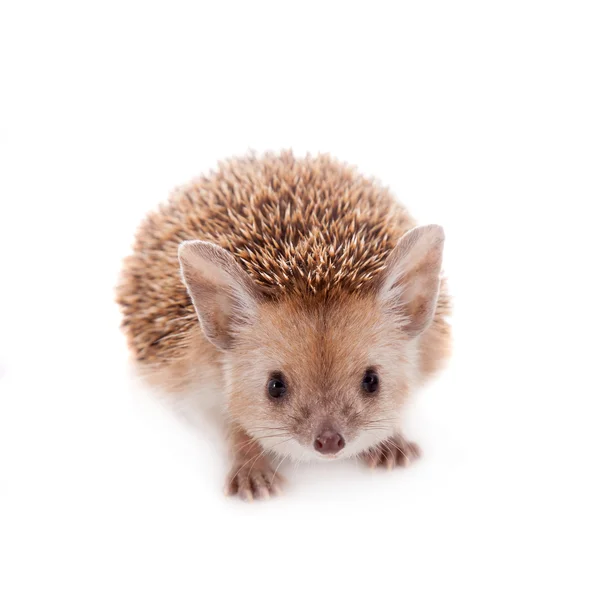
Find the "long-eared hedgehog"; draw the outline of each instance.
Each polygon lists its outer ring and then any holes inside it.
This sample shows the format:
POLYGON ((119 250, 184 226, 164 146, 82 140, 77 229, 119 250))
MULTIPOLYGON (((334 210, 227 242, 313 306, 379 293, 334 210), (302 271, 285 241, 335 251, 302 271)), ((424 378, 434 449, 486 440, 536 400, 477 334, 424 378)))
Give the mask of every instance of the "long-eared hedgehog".
POLYGON ((135 361, 151 382, 172 389, 193 391, 201 402, 203 388, 218 389, 228 426, 233 465, 225 491, 249 499, 277 493, 283 480, 270 461, 273 455, 298 459, 326 459, 360 456, 370 465, 401 466, 420 455, 418 446, 402 437, 402 414, 408 396, 442 366, 450 351, 449 300, 441 272, 444 232, 437 224, 419 227, 385 187, 325 155, 297 158, 287 152, 232 160, 219 165, 219 169, 174 191, 168 202, 146 218, 137 234, 132 255, 126 259, 116 295, 124 316, 122 325, 135 361))

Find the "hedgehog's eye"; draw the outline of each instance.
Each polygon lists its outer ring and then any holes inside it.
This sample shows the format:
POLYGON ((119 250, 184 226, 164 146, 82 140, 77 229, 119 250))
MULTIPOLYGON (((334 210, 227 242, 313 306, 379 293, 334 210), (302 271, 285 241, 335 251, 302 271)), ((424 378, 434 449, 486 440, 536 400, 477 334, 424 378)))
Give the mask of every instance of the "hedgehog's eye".
POLYGON ((282 374, 278 372, 271 374, 267 384, 267 390, 269 395, 271 399, 277 400, 281 400, 285 395, 287 391, 287 387, 284 379, 282 374))
POLYGON ((362 387, 364 391, 368 394, 373 394, 377 392, 379 388, 379 379, 377 374, 374 369, 369 368, 365 372, 362 382, 362 387))

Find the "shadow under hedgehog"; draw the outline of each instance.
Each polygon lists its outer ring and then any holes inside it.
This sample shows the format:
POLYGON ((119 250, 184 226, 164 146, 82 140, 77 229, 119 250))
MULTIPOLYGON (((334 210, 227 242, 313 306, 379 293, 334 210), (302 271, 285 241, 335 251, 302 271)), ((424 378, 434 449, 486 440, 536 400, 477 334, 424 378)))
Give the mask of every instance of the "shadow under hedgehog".
POLYGON ((449 300, 440 274, 445 233, 439 225, 419 226, 384 187, 327 156, 296 158, 290 153, 246 157, 221 164, 219 169, 176 190, 167 203, 146 218, 138 231, 132 255, 126 259, 117 294, 124 316, 122 325, 137 364, 153 383, 170 389, 199 391, 218 380, 224 382, 222 408, 227 420, 232 460, 226 491, 249 500, 279 492, 282 479, 271 464, 272 455, 302 460, 362 457, 369 466, 403 466, 419 455, 419 448, 402 435, 402 413, 408 397, 441 367, 450 350, 449 300))

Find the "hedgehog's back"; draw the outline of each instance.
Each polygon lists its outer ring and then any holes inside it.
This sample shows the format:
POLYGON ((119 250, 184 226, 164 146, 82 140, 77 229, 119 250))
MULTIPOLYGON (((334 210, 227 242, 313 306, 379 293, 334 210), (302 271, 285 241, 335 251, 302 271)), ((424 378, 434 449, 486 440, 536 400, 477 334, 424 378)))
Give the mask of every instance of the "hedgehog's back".
POLYGON ((179 348, 188 342, 191 330, 197 327, 195 313, 179 274, 177 251, 180 241, 196 239, 211 241, 232 252, 255 281, 273 296, 293 294, 317 297, 368 289, 373 276, 382 269, 386 257, 403 233, 415 224, 387 190, 359 175, 354 169, 323 156, 295 159, 290 152, 279 155, 253 156, 225 163, 215 172, 175 191, 168 202, 146 219, 138 231, 133 254, 126 261, 117 296, 125 314, 123 324, 136 357, 140 359, 175 356, 179 348))

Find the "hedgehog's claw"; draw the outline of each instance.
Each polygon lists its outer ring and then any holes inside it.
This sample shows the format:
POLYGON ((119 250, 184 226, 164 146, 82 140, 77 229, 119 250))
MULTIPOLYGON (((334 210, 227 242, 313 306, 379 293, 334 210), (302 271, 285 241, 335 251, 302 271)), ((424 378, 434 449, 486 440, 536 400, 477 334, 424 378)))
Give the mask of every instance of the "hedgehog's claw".
POLYGON ((225 495, 238 495, 242 500, 251 501, 255 499, 267 499, 273 496, 278 496, 281 492, 281 487, 284 482, 282 475, 274 471, 269 462, 265 459, 261 459, 254 464, 235 464, 230 473, 227 479, 225 490, 225 495))
POLYGON ((421 451, 419 447, 416 443, 408 441, 400 435, 393 436, 370 449, 361 455, 362 460, 371 468, 384 467, 390 470, 398 466, 405 467, 421 456, 421 451))

